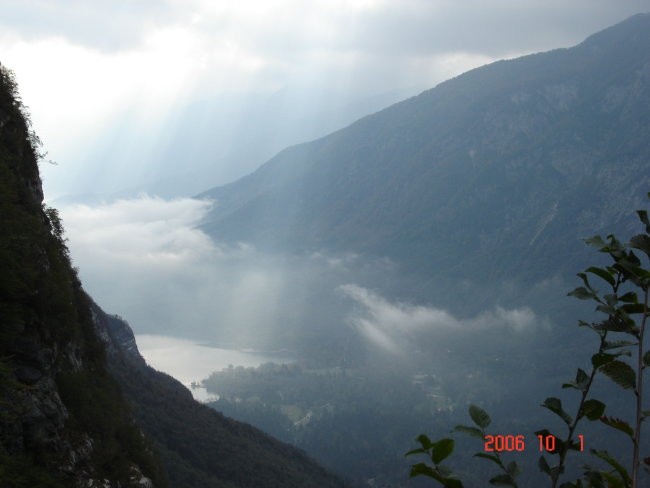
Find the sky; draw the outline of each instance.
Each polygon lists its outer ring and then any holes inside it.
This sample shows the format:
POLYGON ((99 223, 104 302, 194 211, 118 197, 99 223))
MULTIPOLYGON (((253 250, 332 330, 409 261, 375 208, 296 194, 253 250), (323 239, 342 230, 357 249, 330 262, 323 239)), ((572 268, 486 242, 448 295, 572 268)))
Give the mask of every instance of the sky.
POLYGON ((382 0, 256 0, 232 2, 208 0, 7 0, 0 3, 0 62, 14 70, 24 99, 48 156, 56 165, 42 165, 46 196, 51 200, 70 194, 113 192, 132 187, 174 196, 174 188, 145 185, 156 178, 177 180, 179 197, 235 179, 251 171, 284 145, 319 136, 362 115, 362 108, 326 122, 319 115, 329 107, 343 112, 353 101, 379 94, 394 93, 365 108, 372 111, 400 96, 411 95, 472 68, 499 59, 576 44, 590 34, 639 12, 650 11, 650 0, 536 0, 522 1, 382 0), (226 136, 228 122, 259 117, 259 107, 252 111, 242 100, 259 101, 285 90, 292 94, 264 115, 271 121, 292 112, 300 120, 288 128, 289 133, 256 152, 241 157, 241 145, 256 145, 254 137, 241 142, 241 131, 226 136), (186 151, 161 165, 180 130, 173 121, 188 123, 177 114, 193 104, 204 104, 223 119, 198 120, 194 111, 189 113, 190 123, 217 126, 222 137, 215 146, 199 151, 208 136, 184 145, 198 144, 198 152, 186 151), (311 116, 316 126, 309 132, 296 130, 311 116), (180 187, 181 167, 195 183, 180 187), (201 167, 200 173, 191 173, 192 166, 201 167))
POLYGON ((273 326, 261 331, 255 324, 298 324, 328 307, 339 307, 339 322, 391 354, 399 354, 404 330, 418 332, 422 327, 479 331, 498 321, 513 335, 543 328, 544 319, 528 308, 493 308, 467 320, 455 317, 448 311, 423 304, 393 303, 366 286, 376 277, 391 274, 390 262, 367 263, 355 256, 308 256, 290 260, 264 255, 250 246, 224 247, 195 228, 208 210, 218 203, 188 197, 248 173, 282 147, 327 133, 406 94, 413 95, 465 71, 499 59, 575 45, 589 35, 637 13, 650 11, 650 0, 533 0, 523 1, 381 0, 258 0, 230 2, 207 0, 3 0, 0 4, 0 62, 14 70, 23 100, 51 161, 40 163, 46 198, 60 207, 74 264, 79 267, 84 286, 106 311, 124 316, 138 333, 163 334, 200 340, 216 339, 241 343, 277 333, 273 326), (72 194, 96 197, 65 200, 72 194))

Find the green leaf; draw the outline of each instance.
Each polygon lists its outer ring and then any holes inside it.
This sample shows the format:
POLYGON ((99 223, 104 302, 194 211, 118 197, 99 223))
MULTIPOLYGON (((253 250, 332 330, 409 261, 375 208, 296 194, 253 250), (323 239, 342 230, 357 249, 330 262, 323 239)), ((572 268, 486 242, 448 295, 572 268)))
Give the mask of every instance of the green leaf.
POLYGON ((600 370, 613 381, 624 389, 629 389, 636 390, 636 372, 626 363, 619 360, 615 360, 610 362, 609 362, 600 367, 600 370))
POLYGON ((618 472, 618 473, 622 479, 627 485, 631 485, 631 479, 627 471, 620 463, 610 456, 607 451, 600 451, 593 449, 590 452, 597 457, 603 460, 618 472))
POLYGON ((634 437, 634 431, 632 427, 625 421, 621 419, 612 417, 602 416, 600 419, 602 423, 603 423, 609 426, 626 434, 633 439, 634 437))
POLYGON ((589 378, 583 369, 578 368, 575 381, 563 384, 561 388, 572 388, 576 389, 580 391, 585 391, 587 387, 589 378))
POLYGON ((650 237, 644 234, 640 234, 631 238, 630 242, 630 246, 643 252, 650 258, 650 237))
POLYGON ((484 410, 479 407, 475 405, 471 404, 469 407, 469 414, 473 422, 479 427, 483 430, 489 426, 491 422, 489 415, 484 410))
POLYGON ((586 269, 586 272, 594 274, 598 276, 609 283, 611 286, 615 286, 615 279, 612 273, 606 269, 595 267, 590 267, 586 269))
POLYGON ((596 307, 596 310, 604 314, 609 315, 613 315, 616 313, 616 309, 611 305, 607 304, 601 304, 596 307))
POLYGON ((566 444, 568 450, 579 451, 580 453, 583 449, 583 443, 581 443, 579 439, 577 440, 572 440, 567 446, 566 442, 562 442, 562 446, 563 448, 566 444))
POLYGON ((584 241, 587 245, 598 248, 599 250, 608 246, 606 244, 601 237, 597 235, 590 238, 584 239, 584 241))
POLYGON ((597 299, 597 296, 592 292, 588 290, 584 287, 577 287, 572 291, 568 293, 568 296, 572 296, 579 299, 583 300, 592 299, 597 299))
POLYGON ((578 369, 576 374, 576 378, 575 380, 576 384, 581 385, 585 385, 588 381, 588 376, 585 371, 579 368, 578 369))
POLYGON ((650 234, 650 224, 648 220, 648 215, 646 210, 638 210, 636 211, 641 221, 646 227, 646 232, 650 234))
POLYGON ((421 445, 423 450, 428 450, 432 447, 432 443, 428 436, 424 434, 420 434, 416 439, 421 445))
POLYGON ((618 348, 622 347, 633 346, 637 343, 629 341, 619 340, 617 341, 604 341, 603 346, 603 350, 609 350, 618 348))
POLYGON ((497 456, 488 454, 481 452, 477 453, 475 453, 474 456, 475 457, 486 459, 491 461, 499 466, 499 467, 504 468, 504 466, 500 460, 497 456))
POLYGON ((650 272, 641 267, 639 260, 634 253, 630 252, 627 259, 622 259, 613 266, 618 270, 621 271, 625 279, 632 281, 637 286, 643 288, 647 285, 647 281, 650 277, 650 272))
POLYGON ((423 463, 418 463, 411 466, 409 477, 412 478, 418 476, 424 476, 432 478, 439 481, 443 478, 438 472, 429 466, 423 463))
POLYGON ((416 454, 422 454, 428 452, 421 448, 417 448, 412 450, 411 450, 406 453, 405 456, 408 456, 416 454))
POLYGON ((638 296, 636 292, 630 291, 619 297, 619 301, 621 302, 628 303, 638 303, 638 296))
POLYGON ((602 476, 607 483, 607 488, 628 488, 631 486, 626 483, 613 473, 603 472, 602 476))
POLYGON ((647 310, 645 304, 641 303, 631 303, 623 305, 618 309, 625 311, 628 314, 642 314, 646 312, 647 310))
POLYGON ((560 417, 566 424, 570 426, 572 422, 572 418, 567 412, 563 410, 561 400, 557 398, 553 397, 549 397, 543 402, 542 406, 548 409, 560 417))
POLYGON ((435 469, 423 463, 419 463, 411 466, 409 476, 411 478, 418 476, 424 476, 437 480, 444 488, 463 488, 463 484, 460 480, 448 474, 446 470, 435 469))
POLYGON ((443 487, 448 488, 463 488, 463 485, 461 481, 455 478, 449 477, 447 477, 442 480, 442 483, 443 487))
POLYGON ((539 467, 541 471, 549 475, 550 476, 552 476, 552 472, 551 468, 545 458, 543 454, 539 459, 538 464, 539 467))
POLYGON ((475 427, 459 425, 454 428, 454 431, 461 432, 462 432, 476 438, 480 439, 484 439, 484 435, 483 432, 475 427))
POLYGON ((615 360, 617 356, 613 354, 604 353, 600 352, 593 355, 591 359, 592 364, 595 369, 597 369, 606 364, 615 360))
POLYGON ((453 452, 454 448, 454 440, 449 438, 445 438, 438 441, 432 445, 431 454, 431 458, 434 464, 439 464, 445 459, 453 452))
POLYGON ((650 366, 650 350, 643 355, 643 363, 645 367, 650 366))
POLYGON ((521 471, 518 465, 515 461, 511 461, 506 468, 506 471, 513 479, 518 476, 521 472, 521 471))
POLYGON ((592 421, 599 420, 603 415, 607 406, 602 402, 598 400, 594 399, 589 399, 584 402, 580 416, 580 417, 585 416, 592 421))
POLYGON ((489 483, 496 486, 508 486, 515 487, 517 486, 514 480, 510 475, 506 474, 499 474, 490 479, 489 483))
POLYGON ((587 322, 583 320, 578 320, 578 325, 581 327, 586 327, 593 328, 592 324, 587 322))
POLYGON ((612 316, 596 325, 595 328, 599 330, 603 330, 615 332, 619 332, 634 333, 635 329, 633 323, 631 323, 618 316, 612 316))
POLYGON ((416 454, 420 454, 427 453, 431 448, 433 444, 427 435, 421 433, 415 440, 420 443, 421 447, 408 451, 405 456, 416 454))
POLYGON ((584 478, 588 484, 587 486, 590 488, 606 488, 604 482, 603 476, 600 471, 595 471, 591 468, 589 466, 585 466, 586 470, 584 473, 584 478))
POLYGON ((581 480, 577 480, 574 482, 565 482, 560 485, 560 488, 583 488, 583 485, 581 480))

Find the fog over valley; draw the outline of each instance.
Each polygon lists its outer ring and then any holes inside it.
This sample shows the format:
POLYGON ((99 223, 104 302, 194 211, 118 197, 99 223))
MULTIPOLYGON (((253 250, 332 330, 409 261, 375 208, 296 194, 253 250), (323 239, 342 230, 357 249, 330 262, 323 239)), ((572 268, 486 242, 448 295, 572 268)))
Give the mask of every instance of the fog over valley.
POLYGON ((320 334, 337 330, 352 342, 365 341, 377 354, 408 355, 413 344, 423 336, 436 337, 437 341, 459 341, 498 329, 509 338, 525 337, 548 329, 548 318, 538 315, 528 306, 510 308, 498 305, 466 317, 456 317, 452 311, 426 303, 405 303, 388 299, 381 294, 392 290, 395 282, 401 280, 399 266, 388 259, 366 258, 357 254, 333 255, 315 252, 301 256, 269 254, 245 243, 229 245, 213 241, 196 226, 215 202, 192 199, 167 200, 146 196, 95 206, 78 204, 61 207, 73 258, 88 291, 109 309, 116 309, 132 323, 136 332, 171 336, 255 349, 301 348, 300 337, 308 342, 320 340, 320 334))

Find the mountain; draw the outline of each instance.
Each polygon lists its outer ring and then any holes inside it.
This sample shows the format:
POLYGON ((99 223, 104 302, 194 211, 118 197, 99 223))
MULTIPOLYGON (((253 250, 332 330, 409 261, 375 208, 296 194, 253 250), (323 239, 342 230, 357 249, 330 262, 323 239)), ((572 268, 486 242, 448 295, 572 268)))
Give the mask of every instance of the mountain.
POLYGON ((582 239, 598 232, 629 234, 634 224, 630 209, 642 207, 650 182, 650 14, 640 14, 592 36, 578 46, 497 62, 466 73, 318 140, 285 149, 247 177, 198 195, 216 200, 216 205, 201 227, 216 240, 230 242, 244 241, 271 251, 306 253, 320 251, 390 258, 419 283, 409 293, 414 297, 430 296, 434 284, 445 282, 446 293, 453 294, 451 283, 516 283, 522 289, 556 274, 573 273, 588 261, 582 239))
POLYGON ((125 396, 133 408, 136 421, 153 444, 168 472, 171 486, 178 487, 210 486, 221 487, 296 487, 344 488, 345 484, 309 459, 304 453, 265 434, 249 425, 229 419, 216 411, 195 401, 188 389, 172 377, 148 367, 138 351, 133 333, 128 324, 118 317, 106 315, 97 305, 93 305, 93 311, 108 351, 108 369, 118 381, 125 396))
POLYGON ((71 267, 60 221, 55 210, 44 207, 35 146, 37 141, 24 117, 12 75, 2 67, 0 73, 0 298, 0 475, 3 486, 30 487, 96 486, 106 480, 126 486, 168 486, 161 465, 135 424, 117 383, 106 371, 104 349, 96 334, 88 301, 75 272, 71 267))
POLYGON ((233 421, 193 400, 190 393, 175 380, 148 367, 139 354, 131 330, 123 321, 105 314, 84 291, 69 256, 58 211, 44 206, 38 163, 38 139, 30 129, 11 73, 0 65, 0 270, 0 485, 4 487, 175 487, 344 487, 344 483, 315 464, 301 452, 249 426, 233 421))

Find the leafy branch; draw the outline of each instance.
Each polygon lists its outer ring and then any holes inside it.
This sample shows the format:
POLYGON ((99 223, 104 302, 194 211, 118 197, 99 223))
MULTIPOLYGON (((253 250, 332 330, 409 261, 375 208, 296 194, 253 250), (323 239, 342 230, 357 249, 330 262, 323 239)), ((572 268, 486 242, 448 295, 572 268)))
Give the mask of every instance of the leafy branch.
MULTIPOLYGON (((645 331, 650 311, 649 303, 650 273, 650 223, 646 210, 638 210, 637 214, 645 229, 644 233, 636 235, 626 245, 611 234, 605 239, 597 236, 584 240, 587 244, 608 255, 612 261, 609 266, 599 267, 592 266, 577 275, 583 284, 568 294, 582 300, 596 301, 596 311, 606 315, 603 321, 591 323, 579 320, 579 325, 595 332, 599 338, 599 348, 591 358, 591 369, 589 373, 578 367, 574 381, 563 384, 561 388, 569 388, 579 391, 580 397, 576 413, 573 417, 565 410, 560 399, 555 397, 546 398, 541 405, 560 418, 567 427, 566 437, 562 440, 553 435, 554 447, 548 452, 559 457, 557 463, 551 466, 545 456, 541 456, 538 463, 540 470, 549 476, 552 488, 557 488, 565 468, 569 451, 582 449, 580 443, 575 440, 576 428, 581 420, 597 421, 628 436, 633 444, 630 473, 625 466, 606 451, 591 449, 591 455, 608 465, 608 470, 599 470, 586 466, 582 479, 561 484, 559 488, 605 487, 638 488, 641 459, 641 443, 642 423, 650 414, 650 410, 643 410, 643 372, 650 364, 650 350, 644 350, 645 331), (631 390, 635 396, 635 410, 633 426, 623 419, 605 415, 607 404, 589 395, 595 378, 600 372, 624 390, 631 390), (594 276, 610 288, 607 293, 600 293, 590 282, 594 276), (639 255, 639 250, 641 256, 645 255, 645 268, 639 255)), ((445 486, 462 487, 462 483, 448 469, 441 470, 440 459, 433 456, 434 448, 438 444, 427 439, 428 444, 406 454, 428 453, 434 462, 434 469, 423 463, 413 466, 411 476, 427 475, 445 486)), ((474 456, 490 460, 504 472, 488 480, 491 484, 517 487, 515 479, 520 470, 515 462, 505 465, 499 453, 491 454, 480 452, 474 456)), ((490 425, 490 418, 486 412, 475 406, 470 406, 469 414, 476 427, 457 426, 455 430, 483 439, 487 438, 485 430, 490 425)), ((453 439, 444 439, 446 448, 444 459, 450 455, 454 445, 453 439)), ((539 436, 552 436, 546 428, 535 433, 539 436)), ((646 467, 650 465, 650 456, 642 460, 646 467)))

